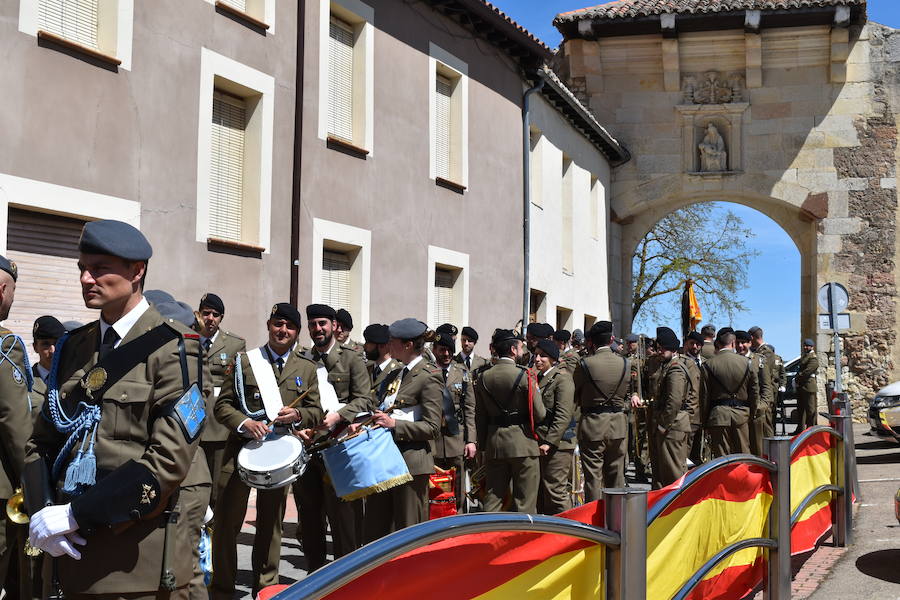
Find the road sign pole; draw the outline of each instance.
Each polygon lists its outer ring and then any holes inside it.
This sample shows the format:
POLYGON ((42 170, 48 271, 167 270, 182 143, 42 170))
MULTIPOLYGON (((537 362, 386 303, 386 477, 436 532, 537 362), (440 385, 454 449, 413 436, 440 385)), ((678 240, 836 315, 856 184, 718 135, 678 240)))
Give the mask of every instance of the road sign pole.
POLYGON ((835 362, 835 384, 834 391, 840 394, 843 390, 842 385, 842 369, 841 340, 839 335, 838 320, 838 312, 835 301, 836 287, 836 283, 828 283, 828 305, 833 333, 834 358, 835 362))

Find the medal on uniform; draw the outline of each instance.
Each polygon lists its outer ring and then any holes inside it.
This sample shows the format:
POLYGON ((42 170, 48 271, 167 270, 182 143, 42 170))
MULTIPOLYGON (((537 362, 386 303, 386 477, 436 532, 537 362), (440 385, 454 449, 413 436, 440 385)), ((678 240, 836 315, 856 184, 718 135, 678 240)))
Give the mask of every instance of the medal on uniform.
POLYGON ((222 364, 223 365, 225 365, 227 361, 227 353, 223 352, 219 354, 219 357, 222 364))
POLYGON ((295 379, 295 383, 298 388, 302 386, 303 385, 303 381, 301 377, 297 376, 295 379))
POLYGON ((93 400, 92 393, 102 388, 107 381, 108 375, 107 371, 102 367, 93 367, 81 381, 81 385, 86 392, 89 399, 93 400))

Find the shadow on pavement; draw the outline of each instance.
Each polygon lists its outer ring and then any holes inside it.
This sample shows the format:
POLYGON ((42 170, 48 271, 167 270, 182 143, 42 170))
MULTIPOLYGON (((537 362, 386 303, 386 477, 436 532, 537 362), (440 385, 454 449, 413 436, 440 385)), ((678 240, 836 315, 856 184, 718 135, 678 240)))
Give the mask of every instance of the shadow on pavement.
POLYGON ((889 449, 898 447, 897 443, 891 440, 886 439, 882 439, 877 441, 857 442, 855 446, 857 450, 872 450, 889 449))
POLYGON ((893 452, 895 453, 874 454, 876 455, 857 456, 857 464, 887 464, 900 463, 900 452, 893 452))
POLYGON ((897 567, 900 562, 900 549, 889 549, 872 552, 861 556, 856 560, 856 566, 859 571, 867 575, 888 582, 900 584, 900 571, 897 567))

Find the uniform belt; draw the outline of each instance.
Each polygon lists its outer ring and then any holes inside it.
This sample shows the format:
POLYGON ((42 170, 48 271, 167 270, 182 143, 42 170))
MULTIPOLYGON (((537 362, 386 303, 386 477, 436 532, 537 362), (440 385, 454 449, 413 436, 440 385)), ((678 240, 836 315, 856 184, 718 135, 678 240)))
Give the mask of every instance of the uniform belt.
POLYGON ((607 404, 595 405, 597 406, 583 407, 581 410, 582 414, 596 414, 619 413, 623 412, 624 408, 620 406, 607 404))
POLYGON ((490 425, 497 427, 501 427, 523 425, 525 422, 522 416, 518 414, 509 414, 490 417, 490 425))
POLYGON ((713 402, 712 406, 726 406, 734 408, 749 408, 749 403, 733 399, 721 399, 713 402))

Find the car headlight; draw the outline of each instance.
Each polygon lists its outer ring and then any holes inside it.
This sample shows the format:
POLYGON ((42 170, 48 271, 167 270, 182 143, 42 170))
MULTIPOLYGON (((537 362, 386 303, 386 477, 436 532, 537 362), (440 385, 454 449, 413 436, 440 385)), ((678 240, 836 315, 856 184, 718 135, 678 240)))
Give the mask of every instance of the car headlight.
POLYGON ((879 409, 893 408, 894 407, 900 406, 900 396, 875 396, 872 402, 872 408, 879 409))

